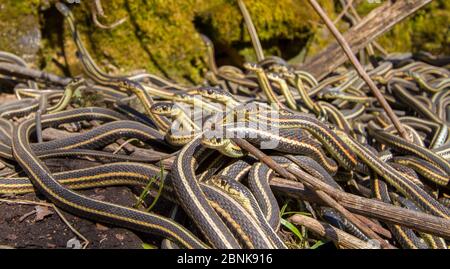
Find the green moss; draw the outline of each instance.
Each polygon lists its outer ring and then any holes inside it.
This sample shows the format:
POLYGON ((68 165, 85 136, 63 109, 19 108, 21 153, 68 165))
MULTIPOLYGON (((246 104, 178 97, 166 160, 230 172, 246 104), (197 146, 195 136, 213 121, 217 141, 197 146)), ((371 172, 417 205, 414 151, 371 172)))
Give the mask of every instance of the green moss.
MULTIPOLYGON (((125 17, 126 22, 112 29, 101 29, 93 24, 92 15, 92 0, 70 5, 76 18, 81 38, 97 63, 107 72, 123 74, 138 69, 142 69, 184 83, 200 83, 206 67, 205 61, 206 51, 198 32, 208 35, 216 45, 219 64, 240 64, 244 61, 254 61, 255 57, 250 38, 235 0, 110 0, 102 2, 106 17, 98 17, 102 24, 109 25, 125 17)), ((58 13, 50 8, 54 0, 40 0, 25 1, 5 0, 0 6, 0 49, 14 52, 20 55, 33 55, 38 58, 34 63, 39 63, 38 67, 60 74, 64 72, 76 75, 82 72, 79 62, 75 56, 76 48, 67 27, 62 25, 62 16, 57 17, 58 13), (23 36, 32 36, 40 28, 42 35, 41 45, 23 46, 23 36)), ((306 0, 244 0, 252 18, 266 54, 280 56, 287 59, 294 57, 307 47, 307 55, 313 55, 334 40, 306 0)), ((426 50, 435 53, 449 54, 449 20, 449 2, 444 0, 436 0, 412 17, 396 26, 377 40, 389 51, 409 51, 426 50)), ((319 2, 331 18, 335 18, 342 9, 337 1, 321 0, 319 2)), ((371 1, 358 1, 358 12, 362 17, 381 4, 371 1)), ((345 32, 349 26, 341 21, 337 26, 341 32, 345 32)))
POLYGON ((133 18, 142 49, 146 51, 149 56, 152 63, 158 71, 170 78, 178 79, 182 78, 196 82, 200 81, 201 77, 198 71, 203 64, 202 60, 205 50, 201 40, 197 33, 193 23, 195 12, 199 7, 196 1, 178 1, 174 0, 166 1, 155 0, 142 2, 136 1, 128 1, 127 7, 132 18, 133 18))
MULTIPOLYGON (((292 57, 301 50, 318 19, 308 3, 304 0, 300 1, 296 0, 272 1, 266 0, 246 0, 245 4, 251 16, 264 50, 269 55, 274 52, 278 56, 292 57), (282 42, 292 42, 296 48, 290 49, 296 53, 290 55, 283 55, 279 48, 283 46, 276 40, 282 40, 282 42)), ((203 23, 208 25, 210 29, 208 33, 215 41, 224 45, 229 49, 234 50, 248 61, 254 61, 255 57, 254 53, 248 53, 251 43, 250 37, 244 24, 242 16, 237 5, 236 1, 218 0, 211 3, 199 15, 203 23)))
MULTIPOLYGON (((129 18, 126 22, 111 30, 100 29, 92 24, 90 6, 86 4, 72 6, 83 41, 97 63, 106 68, 116 66, 119 70, 113 68, 107 71, 124 72, 135 69, 145 69, 150 72, 187 83, 200 83, 205 69, 205 49, 194 23, 199 20, 202 25, 208 24, 208 30, 200 29, 232 55, 238 55, 244 60, 254 60, 254 53, 251 47, 250 38, 243 24, 243 19, 235 1, 225 0, 210 1, 206 0, 190 0, 186 1, 168 0, 154 0, 150 1, 138 0, 110 0, 105 8, 106 18, 100 18, 102 23, 109 24, 125 17, 129 18)), ((293 42, 295 46, 291 57, 298 53, 308 38, 313 21, 318 19, 314 14, 306 1, 283 0, 276 3, 268 0, 258 1, 245 1, 267 54, 284 56, 281 42, 293 42)), ((76 49, 68 33, 63 41, 66 45, 64 49, 71 74, 81 73, 77 59, 74 57, 76 49)), ((46 68, 52 70, 51 64, 46 68)))
POLYGON ((1 7, 2 11, 0 14, 0 18, 5 19, 9 18, 14 20, 14 16, 32 15, 36 15, 38 12, 38 7, 40 3, 40 0, 19 1, 11 0, 3 0, 2 3, 1 7))
POLYGON ((34 63, 36 59, 34 56, 39 51, 40 34, 38 12, 39 0, 23 1, 7 0, 0 3, 0 49, 6 51, 11 52, 19 55, 34 63))
POLYGON ((445 0, 435 0, 426 6, 411 17, 395 26, 392 30, 380 37, 378 40, 389 52, 403 51, 411 51, 415 52, 421 50, 430 52, 434 54, 441 54, 450 55, 450 39, 449 35, 450 15, 450 3, 445 0))
MULTIPOLYGON (((108 72, 124 72, 130 70, 130 66, 136 69, 149 69, 149 71, 155 71, 153 66, 149 65, 150 60, 147 54, 143 51, 139 45, 139 39, 135 34, 135 30, 129 17, 126 22, 112 29, 105 30, 98 28, 91 24, 85 23, 91 21, 91 12, 86 5, 75 8, 74 12, 78 21, 83 22, 80 28, 81 36, 89 51, 91 51, 93 57, 99 65, 103 66, 108 72), (115 66, 119 70, 114 70, 115 66)), ((108 25, 116 21, 129 16, 125 5, 127 1, 121 0, 109 1, 107 10, 105 10, 107 18, 99 18, 103 24, 108 25)), ((71 39, 70 34, 66 39, 71 39)))
POLYGON ((359 1, 357 7, 356 5, 356 9, 358 13, 361 17, 363 17, 369 13, 369 12, 383 4, 383 1, 379 0, 381 1, 371 0, 373 1, 367 0, 369 1, 359 1))

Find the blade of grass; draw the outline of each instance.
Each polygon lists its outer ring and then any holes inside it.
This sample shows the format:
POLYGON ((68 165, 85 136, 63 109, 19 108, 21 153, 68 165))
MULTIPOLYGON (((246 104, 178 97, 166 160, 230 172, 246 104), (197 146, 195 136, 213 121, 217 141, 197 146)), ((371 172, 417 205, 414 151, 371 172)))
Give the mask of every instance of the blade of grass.
POLYGON ((148 212, 155 206, 161 195, 163 189, 164 183, 164 168, 162 163, 160 163, 160 181, 161 179, 160 185, 158 191, 158 192, 152 203, 147 209, 146 211, 148 212))
POLYGON ((300 240, 301 241, 303 241, 303 237, 302 235, 295 225, 294 225, 288 221, 284 219, 281 219, 281 224, 288 229, 297 236, 300 240))
POLYGON ((141 245, 143 249, 157 249, 157 247, 153 245, 146 243, 142 243, 142 245, 141 245))
POLYGON ((316 249, 321 246, 325 244, 326 243, 320 240, 318 241, 314 244, 314 245, 309 248, 312 249, 316 249))
POLYGON ((284 213, 288 205, 288 202, 284 204, 280 210, 280 217, 281 217, 286 213, 284 213))
POLYGON ((156 181, 156 177, 152 177, 149 181, 140 195, 138 199, 138 200, 134 206, 136 208, 141 205, 144 200, 148 194, 151 188, 151 185, 156 181))
POLYGON ((289 211, 282 213, 282 217, 286 216, 287 215, 295 214, 299 214, 307 216, 312 216, 312 214, 307 212, 295 211, 289 211))
POLYGON ((156 182, 156 176, 155 176, 151 178, 150 179, 144 189, 139 196, 139 197, 135 205, 133 206, 136 208, 141 205, 144 201, 144 200, 147 196, 151 188, 153 183, 156 182))

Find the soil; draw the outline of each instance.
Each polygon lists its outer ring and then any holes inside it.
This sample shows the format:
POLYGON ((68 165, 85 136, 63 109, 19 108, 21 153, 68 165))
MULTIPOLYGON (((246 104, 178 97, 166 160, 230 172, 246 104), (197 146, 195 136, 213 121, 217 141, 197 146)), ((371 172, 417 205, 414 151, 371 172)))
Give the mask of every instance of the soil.
MULTIPOLYGON (((44 214, 36 214, 36 205, 30 204, 23 205, 23 204, 0 202, 0 247, 25 248, 68 248, 68 243, 75 242, 71 248, 77 247, 77 243, 83 243, 82 239, 77 237, 58 215, 52 207, 39 206, 41 210, 44 209, 44 214)), ((87 248, 125 248, 130 249, 143 248, 143 241, 134 233, 128 230, 97 223, 83 219, 62 211, 63 215, 71 225, 89 241, 87 248)), ((127 206, 132 206, 136 200, 135 196, 129 188, 125 187, 108 187, 82 191, 80 193, 96 199, 115 203, 127 206)), ((10 200, 19 199, 46 202, 41 200, 34 194, 27 194, 4 198, 10 200)))

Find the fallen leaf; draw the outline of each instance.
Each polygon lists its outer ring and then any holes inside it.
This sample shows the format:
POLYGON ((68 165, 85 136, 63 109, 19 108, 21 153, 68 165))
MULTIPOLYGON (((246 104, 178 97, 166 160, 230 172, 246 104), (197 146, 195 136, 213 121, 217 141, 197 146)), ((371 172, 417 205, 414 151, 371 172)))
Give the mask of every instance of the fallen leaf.
POLYGON ((48 209, 50 208, 47 207, 38 205, 38 206, 35 207, 36 216, 35 217, 35 221, 39 221, 43 220, 46 216, 52 215, 54 212, 48 209))
POLYGON ((96 229, 101 231, 105 231, 109 230, 109 228, 101 224, 97 223, 96 224, 96 229))
POLYGON ((119 241, 123 241, 125 238, 126 237, 122 234, 115 234, 115 236, 119 241))

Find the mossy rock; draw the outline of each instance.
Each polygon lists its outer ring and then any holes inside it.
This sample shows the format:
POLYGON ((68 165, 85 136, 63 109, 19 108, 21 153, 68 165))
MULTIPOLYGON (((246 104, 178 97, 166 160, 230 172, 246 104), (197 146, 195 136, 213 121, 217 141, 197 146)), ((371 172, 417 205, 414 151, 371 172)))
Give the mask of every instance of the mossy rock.
POLYGON ((386 47, 390 51, 411 51, 415 52, 423 50, 438 55, 450 55, 450 2, 446 0, 436 0, 433 1, 408 20, 396 25, 392 31, 379 38, 380 44, 386 47))
POLYGON ((9 0, 0 2, 0 50, 8 51, 20 55, 28 61, 31 62, 36 62, 41 40, 41 34, 38 14, 40 2, 39 0, 23 1, 18 1, 9 0))
MULTIPOLYGON (((114 29, 108 30, 99 29, 90 23, 92 14, 88 5, 72 5, 72 9, 79 24, 82 39, 95 59, 104 67, 113 66, 121 69, 111 71, 124 72, 134 69, 145 69, 153 73, 186 83, 200 83, 205 70, 206 49, 198 33, 203 33, 209 36, 218 47, 217 56, 222 60, 218 63, 240 64, 244 61, 255 59, 249 37, 235 1, 223 0, 214 1, 202 0, 190 0, 186 1, 168 0, 140 1, 112 0, 105 9, 107 17, 101 22, 108 25, 127 16, 127 21, 114 29)), ((266 1, 245 1, 254 20, 261 40, 268 54, 273 54, 289 58, 297 54, 312 33, 309 20, 301 19, 306 14, 314 14, 305 1, 282 0, 277 3, 266 1), (295 48, 285 47, 290 41, 295 48), (284 53, 287 49, 291 53, 284 53)), ((69 63, 71 74, 80 70, 72 67, 76 60, 73 55, 75 51, 70 35, 65 35, 64 43, 66 44, 65 54, 69 63)), ((312 20, 319 20, 314 15, 312 20)))
MULTIPOLYGON (((216 46, 216 56, 219 65, 224 64, 240 65, 244 61, 254 61, 255 57, 247 31, 235 0, 111 0, 102 2, 106 17, 97 17, 102 24, 109 25, 125 17, 125 22, 112 29, 102 29, 94 25, 92 17, 92 1, 81 1, 81 4, 71 4, 83 42, 97 63, 108 72, 122 74, 138 69, 142 69, 187 84, 200 83, 206 68, 206 50, 198 33, 200 32, 210 37, 216 46)), ((76 75, 83 72, 75 55, 76 49, 71 36, 61 16, 53 5, 56 0, 38 0, 26 1, 4 0, 0 6, 0 50, 7 50, 23 56, 37 67, 59 74, 76 75)), ((320 20, 306 0, 244 0, 254 22, 266 54, 280 56, 287 59, 301 60, 306 52, 311 55, 317 52, 333 39, 321 25, 320 20)), ((379 38, 379 42, 389 51, 410 51, 425 50, 440 54, 448 54, 448 28, 440 26, 449 25, 449 3, 444 0, 436 0, 408 20, 397 25, 393 30, 379 38)), ((335 18, 341 9, 338 1, 327 1, 319 1, 331 18, 335 18)), ((372 1, 361 1, 358 10, 362 16, 378 5, 372 1)), ((338 28, 344 32, 349 26, 345 23, 339 23, 338 28)))

